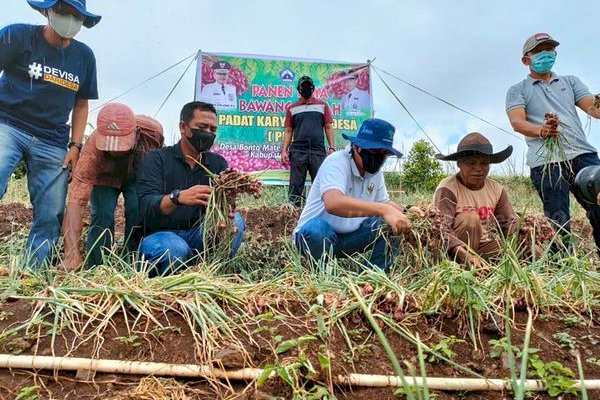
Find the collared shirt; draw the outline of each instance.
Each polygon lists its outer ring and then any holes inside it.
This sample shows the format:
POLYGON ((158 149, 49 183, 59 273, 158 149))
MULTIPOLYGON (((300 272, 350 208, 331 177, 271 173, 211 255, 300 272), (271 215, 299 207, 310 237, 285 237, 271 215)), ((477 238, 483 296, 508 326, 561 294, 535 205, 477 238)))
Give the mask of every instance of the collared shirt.
POLYGON ((343 96, 342 101, 342 105, 343 109, 347 114, 352 115, 363 115, 365 111, 369 106, 370 102, 370 96, 368 91, 362 90, 358 88, 354 88, 354 89, 343 96))
POLYGON ((72 38, 68 47, 61 49, 51 46, 43 36, 43 26, 17 24, 7 26, 0 30, 0 69, 3 73, 0 79, 0 123, 15 126, 46 143, 57 147, 66 148, 69 138, 69 130, 68 119, 77 99, 97 99, 96 59, 90 47, 72 38))
POLYGON ((308 152, 309 151, 320 154, 326 154, 324 143, 324 126, 333 122, 332 114, 328 105, 324 102, 315 98, 313 96, 307 100, 301 98, 296 102, 290 105, 286 110, 285 127, 293 129, 293 137, 290 151, 308 152))
POLYGON ((337 233, 347 233, 355 231, 367 217, 341 217, 328 213, 325 209, 323 195, 330 190, 337 190, 346 195, 360 200, 385 203, 389 202, 389 196, 386 188, 383 173, 380 169, 376 174, 365 173, 364 177, 361 176, 350 152, 350 146, 328 156, 323 162, 308 195, 307 201, 294 231, 294 235, 302 225, 312 219, 318 217, 323 218, 337 233))
POLYGON ((200 100, 214 105, 217 110, 233 110, 237 109, 237 103, 236 86, 229 84, 221 84, 215 81, 214 83, 208 84, 203 87, 201 91, 201 96, 200 100))
POLYGON ((548 160, 544 152, 544 138, 525 137, 528 146, 527 159, 527 165, 534 167, 540 166, 550 162, 558 162, 570 160, 582 154, 589 153, 596 153, 596 149, 588 142, 576 109, 576 103, 585 97, 591 95, 588 89, 577 77, 568 75, 560 76, 553 73, 548 83, 542 80, 534 79, 530 75, 525 79, 508 90, 506 98, 506 112, 520 108, 525 108, 527 121, 539 125, 543 125, 546 113, 553 112, 557 113, 560 121, 565 125, 562 134, 564 138, 562 145, 563 154, 556 154, 556 159, 548 160))
POLYGON ((444 216, 448 234, 449 249, 463 244, 454 232, 454 220, 461 213, 476 213, 479 217, 482 229, 481 242, 494 240, 491 233, 498 226, 505 234, 512 233, 516 227, 518 219, 509 201, 507 194, 502 185, 491 179, 486 179, 483 189, 477 190, 472 190, 463 185, 454 174, 442 180, 435 191, 434 198, 434 203, 444 216))
MULTIPOLYGON (((140 202, 140 211, 142 215, 145 235, 160 230, 188 230, 201 222, 205 211, 205 207, 179 205, 171 215, 164 215, 160 210, 160 204, 164 196, 170 194, 174 189, 184 190, 196 185, 209 185, 211 180, 205 169, 200 164, 191 168, 186 162, 180 146, 180 143, 150 152, 145 158, 138 172, 138 185, 137 189, 140 202)), ((205 152, 202 156, 201 162, 204 167, 214 174, 218 174, 227 168, 227 162, 223 157, 211 152, 205 152)))

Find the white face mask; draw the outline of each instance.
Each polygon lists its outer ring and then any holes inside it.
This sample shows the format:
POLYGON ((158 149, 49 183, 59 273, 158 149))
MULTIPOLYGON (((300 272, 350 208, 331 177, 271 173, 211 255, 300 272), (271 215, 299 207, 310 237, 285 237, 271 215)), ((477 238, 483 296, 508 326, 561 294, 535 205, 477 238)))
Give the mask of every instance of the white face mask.
POLYGON ((48 20, 49 24, 54 31, 61 37, 66 39, 70 39, 74 37, 80 30, 82 26, 83 21, 71 15, 65 15, 57 13, 53 10, 51 8, 48 12, 48 20))

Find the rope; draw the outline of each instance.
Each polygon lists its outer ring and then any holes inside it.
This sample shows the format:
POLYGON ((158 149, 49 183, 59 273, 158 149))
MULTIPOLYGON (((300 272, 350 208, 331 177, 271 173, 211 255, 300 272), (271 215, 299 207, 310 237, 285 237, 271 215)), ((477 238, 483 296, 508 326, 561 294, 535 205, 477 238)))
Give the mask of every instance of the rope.
POLYGON ((405 105, 391 88, 388 84, 379 73, 378 69, 373 68, 376 74, 385 86, 395 98, 410 117, 421 131, 438 151, 438 152, 442 152, 440 149, 427 133, 423 127, 419 123, 405 105))
MULTIPOLYGON (((520 139, 519 136, 489 121, 444 99, 401 78, 373 65, 373 59, 367 63, 370 64, 377 75, 384 85, 390 92, 414 122, 419 129, 439 152, 442 152, 436 144, 406 106, 391 88, 381 75, 380 72, 405 84, 449 106, 481 121, 503 132, 520 139)), ((107 104, 116 100, 145 84, 160 76, 188 60, 192 59, 184 71, 161 104, 154 116, 157 116, 173 93, 193 63, 197 58, 197 53, 195 52, 172 65, 162 70, 116 96, 90 110, 90 115, 100 109, 107 104)))
POLYGON ((193 62, 197 60, 197 57, 194 57, 190 62, 173 87, 164 100, 155 114, 154 119, 162 109, 165 104, 171 96, 193 63, 193 62))
POLYGON ((495 128, 516 138, 522 139, 520 136, 499 126, 460 107, 455 105, 449 101, 442 98, 403 79, 388 72, 377 67, 373 66, 374 70, 378 71, 391 77, 421 92, 428 95, 433 98, 451 107, 462 112, 483 122, 495 128))
POLYGON ((89 114, 95 112, 100 109, 107 104, 127 94, 152 80, 174 68, 180 64, 193 57, 196 57, 197 53, 193 53, 192 55, 188 56, 172 65, 168 67, 146 79, 142 82, 134 86, 120 94, 116 96, 96 107, 90 110, 89 114))

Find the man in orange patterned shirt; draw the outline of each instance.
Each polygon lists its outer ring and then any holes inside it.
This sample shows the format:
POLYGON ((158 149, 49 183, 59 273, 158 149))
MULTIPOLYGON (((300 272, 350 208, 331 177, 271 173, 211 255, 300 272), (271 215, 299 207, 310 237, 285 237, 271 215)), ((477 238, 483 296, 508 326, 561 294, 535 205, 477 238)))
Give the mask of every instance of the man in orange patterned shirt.
POLYGON ((160 123, 153 118, 136 114, 125 104, 111 103, 102 108, 98 116, 97 127, 85 144, 74 172, 70 188, 63 227, 65 256, 62 268, 69 270, 77 269, 83 261, 78 244, 83 230, 83 214, 88 202, 91 202, 91 219, 86 246, 87 258, 87 265, 91 267, 102 263, 102 249, 112 247, 114 232, 115 210, 120 193, 123 193, 125 210, 125 248, 135 252, 141 235, 141 225, 135 181, 136 170, 144 156, 150 151, 162 147, 164 142, 163 129, 160 123))

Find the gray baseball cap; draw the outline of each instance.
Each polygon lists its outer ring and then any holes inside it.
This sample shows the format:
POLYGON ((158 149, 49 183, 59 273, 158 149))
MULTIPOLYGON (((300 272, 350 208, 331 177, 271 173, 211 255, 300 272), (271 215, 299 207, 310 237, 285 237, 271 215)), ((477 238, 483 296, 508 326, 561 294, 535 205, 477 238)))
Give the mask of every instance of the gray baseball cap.
POLYGON ((536 33, 527 39, 523 47, 523 56, 529 52, 539 45, 546 42, 550 43, 555 47, 559 45, 560 43, 552 38, 549 34, 545 33, 536 33))

